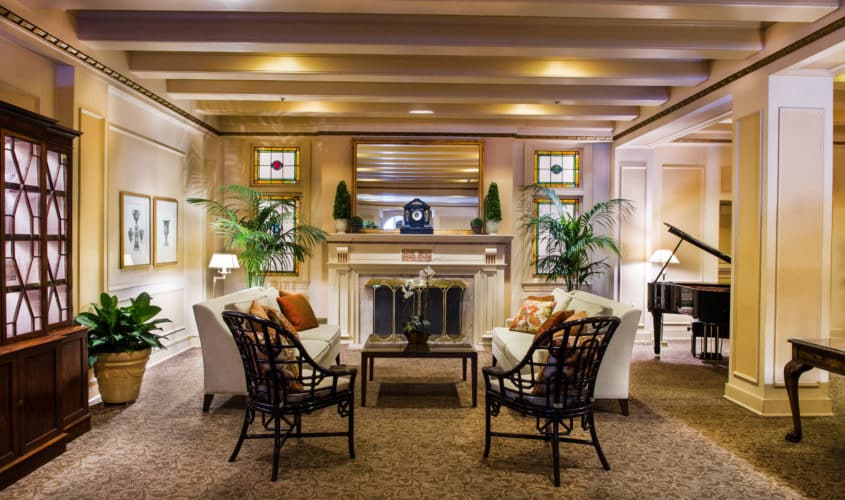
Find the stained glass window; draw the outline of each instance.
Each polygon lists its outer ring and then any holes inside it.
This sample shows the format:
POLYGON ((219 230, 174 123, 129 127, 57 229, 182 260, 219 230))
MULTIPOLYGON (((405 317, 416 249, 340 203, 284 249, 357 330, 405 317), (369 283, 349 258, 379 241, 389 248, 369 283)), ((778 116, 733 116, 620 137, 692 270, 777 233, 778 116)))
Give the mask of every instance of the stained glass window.
MULTIPOLYGON (((543 268, 538 261, 549 256, 554 244, 552 237, 547 230, 541 232, 539 228, 536 228, 534 242, 534 257, 535 267, 534 271, 536 275, 541 276, 548 274, 548 269, 543 268)), ((548 200, 539 199, 535 200, 534 211, 538 216, 551 215, 555 215, 555 206, 548 200)), ((569 215, 574 216, 578 214, 579 200, 575 199, 561 199, 560 201, 562 210, 569 215)))
POLYGON ((534 182, 547 187, 580 187, 580 153, 577 151, 536 151, 534 161, 534 182))
MULTIPOLYGON (((282 239, 284 242, 291 243, 295 242, 296 234, 296 228, 299 216, 299 210, 300 200, 298 196, 282 195, 273 195, 267 194, 259 203, 259 207, 262 208, 272 204, 282 215, 281 224, 275 225, 270 229, 272 233, 282 239)), ((267 273, 277 275, 299 275, 299 264, 294 257, 293 252, 286 252, 268 267, 267 273)))
POLYGON ((255 146, 254 150, 253 169, 253 184, 297 184, 300 180, 300 150, 296 147, 263 147, 255 146))

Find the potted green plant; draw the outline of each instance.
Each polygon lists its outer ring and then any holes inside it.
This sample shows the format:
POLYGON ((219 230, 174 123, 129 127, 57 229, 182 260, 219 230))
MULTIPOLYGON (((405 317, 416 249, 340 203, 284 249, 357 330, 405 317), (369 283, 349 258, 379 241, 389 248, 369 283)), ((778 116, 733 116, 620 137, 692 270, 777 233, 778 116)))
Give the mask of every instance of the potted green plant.
POLYGON ((268 269, 290 267, 291 261, 302 262, 311 255, 315 246, 326 239, 327 233, 317 227, 305 224, 292 224, 288 230, 282 230, 290 213, 286 208, 296 202, 292 199, 268 199, 259 191, 242 185, 231 185, 220 188, 223 195, 223 201, 198 198, 188 198, 187 203, 205 205, 213 219, 210 226, 216 233, 226 239, 226 247, 238 253, 239 262, 246 272, 248 287, 263 285, 268 269))
POLYGON ((490 187, 489 185, 487 196, 485 197, 484 214, 486 229, 488 234, 496 234, 502 219, 501 207, 497 183, 491 182, 490 187))
POLYGON ((152 347, 165 348, 161 341, 167 335, 160 335, 153 332, 161 330, 160 324, 171 321, 164 318, 152 319, 162 311, 160 307, 152 305, 150 295, 144 292, 131 300, 128 306, 118 307, 118 296, 101 293, 99 304, 91 304, 91 311, 79 313, 74 320, 81 325, 88 327, 88 343, 89 365, 94 367, 101 397, 104 403, 127 403, 137 399, 147 363, 149 359, 152 347))
POLYGON ((348 228, 351 233, 356 233, 360 232, 363 227, 364 222, 362 217, 358 216, 351 216, 349 219, 348 228))
POLYGON ((337 184, 335 199, 334 198, 333 216, 335 223, 336 232, 341 233, 345 233, 347 228, 349 218, 351 217, 351 197, 346 184, 343 180, 337 184))
POLYGON ((475 217, 477 218, 473 218, 470 222, 470 226, 474 234, 481 234, 483 225, 484 224, 483 219, 479 218, 481 217, 475 217))
POLYGON ((634 206, 631 201, 623 199, 612 199, 594 204, 591 208, 579 214, 572 214, 560 200, 554 190, 542 186, 530 185, 525 190, 532 200, 541 199, 550 201, 550 210, 541 214, 536 212, 528 211, 522 227, 532 241, 539 235, 546 235, 540 244, 547 248, 545 252, 532 258, 532 265, 549 281, 563 281, 568 290, 575 290, 588 283, 591 278, 599 276, 612 268, 605 257, 595 258, 594 253, 600 250, 607 250, 619 257, 621 256, 616 239, 611 235, 618 224, 627 219, 634 212, 634 206))

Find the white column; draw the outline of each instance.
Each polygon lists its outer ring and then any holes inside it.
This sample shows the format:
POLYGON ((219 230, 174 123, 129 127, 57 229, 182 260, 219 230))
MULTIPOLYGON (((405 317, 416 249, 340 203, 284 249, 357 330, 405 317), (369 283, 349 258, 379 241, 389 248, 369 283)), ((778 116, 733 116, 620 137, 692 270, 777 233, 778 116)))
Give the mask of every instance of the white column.
MULTIPOLYGON (((758 413, 766 415, 788 415, 789 407, 783 384, 783 366, 791 357, 790 337, 829 338, 832 204, 833 80, 825 76, 775 75, 750 81, 735 97, 734 246, 733 250, 731 348, 728 381, 725 394, 727 398, 758 413)), ((814 370, 802 376, 801 407, 803 415, 831 414, 831 404, 828 395, 827 373, 814 370)))

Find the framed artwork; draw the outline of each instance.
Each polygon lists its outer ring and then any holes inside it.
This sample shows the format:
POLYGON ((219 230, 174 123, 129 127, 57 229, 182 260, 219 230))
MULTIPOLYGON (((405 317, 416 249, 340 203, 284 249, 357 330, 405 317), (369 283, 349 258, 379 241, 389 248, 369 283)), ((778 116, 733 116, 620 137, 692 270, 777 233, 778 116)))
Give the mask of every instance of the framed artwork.
POLYGON ((120 220, 120 268, 128 268, 147 265, 151 264, 151 240, 150 221, 151 201, 150 196, 129 192, 121 191, 119 204, 120 220))
POLYGON ((155 265, 176 263, 178 251, 178 201, 171 198, 155 197, 153 201, 153 217, 155 230, 153 234, 153 260, 155 265))

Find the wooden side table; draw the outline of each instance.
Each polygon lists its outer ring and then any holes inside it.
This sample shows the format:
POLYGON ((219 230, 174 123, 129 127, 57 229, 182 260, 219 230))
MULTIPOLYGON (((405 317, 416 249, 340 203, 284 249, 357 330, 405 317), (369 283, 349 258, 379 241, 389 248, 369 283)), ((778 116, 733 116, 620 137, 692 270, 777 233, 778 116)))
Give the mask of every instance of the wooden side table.
POLYGON ((802 438, 798 392, 798 380, 803 373, 815 367, 821 369, 845 375, 845 339, 804 339, 792 338, 788 340, 792 345, 792 359, 784 367, 784 377, 793 421, 794 429, 786 434, 786 440, 792 442, 799 442, 802 438))

